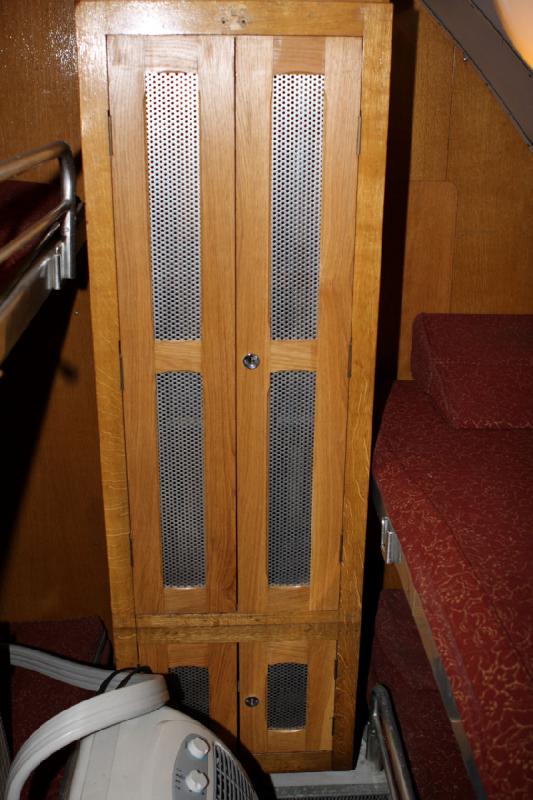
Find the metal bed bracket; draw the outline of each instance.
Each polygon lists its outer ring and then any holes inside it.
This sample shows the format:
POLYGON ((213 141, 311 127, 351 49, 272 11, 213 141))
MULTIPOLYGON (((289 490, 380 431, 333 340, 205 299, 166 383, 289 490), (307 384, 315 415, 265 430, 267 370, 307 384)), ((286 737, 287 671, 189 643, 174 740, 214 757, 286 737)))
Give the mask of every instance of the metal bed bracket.
POLYGON ((401 545, 390 518, 387 513, 378 486, 374 480, 372 483, 372 493, 373 503, 381 524, 381 550, 383 558, 386 564, 399 564, 402 560, 402 552, 401 545))
POLYGON ((66 143, 59 141, 0 162, 0 181, 6 181, 45 162, 58 159, 60 163, 60 178, 61 194, 56 207, 44 213, 24 230, 0 248, 0 266, 22 251, 31 250, 21 261, 20 266, 0 295, 0 363, 3 361, 50 293, 61 288, 63 280, 74 278, 76 269, 76 228, 77 214, 81 208, 75 194, 75 166, 71 151, 66 143))
MULTIPOLYGON (((75 184, 76 178, 75 167, 71 150, 65 142, 57 141, 48 145, 16 156, 0 163, 0 181, 7 180, 50 160, 58 159, 60 163, 61 200, 53 210, 45 214, 14 239, 9 242, 0 249, 0 264, 6 261, 19 250, 40 236, 42 243, 60 228, 61 246, 54 254, 60 261, 59 274, 60 279, 71 279, 75 277, 76 256, 76 203, 75 184)), ((60 289, 60 282, 52 278, 52 288, 60 289)))
POLYGON ((402 558, 402 552, 400 543, 397 535, 388 516, 385 515, 381 517, 381 550, 385 564, 396 564, 401 562, 402 558))

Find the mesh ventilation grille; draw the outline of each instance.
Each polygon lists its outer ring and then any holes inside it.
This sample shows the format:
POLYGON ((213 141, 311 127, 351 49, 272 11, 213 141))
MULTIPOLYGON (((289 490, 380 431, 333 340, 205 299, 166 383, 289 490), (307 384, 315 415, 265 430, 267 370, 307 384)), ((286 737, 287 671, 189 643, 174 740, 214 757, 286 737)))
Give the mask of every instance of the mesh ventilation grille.
POLYGON ((269 421, 269 544, 268 567, 270 585, 304 585, 309 583, 310 574, 312 493, 313 444, 314 440, 315 373, 299 371, 279 372, 271 374, 269 421))
POLYGON ((257 800, 256 796, 248 779, 232 755, 217 743, 215 743, 214 751, 215 759, 215 789, 214 796, 215 800, 257 800))
POLYGON ((272 118, 272 339, 315 339, 317 334, 318 298, 320 255, 324 84, 324 75, 290 74, 277 74, 273 79, 272 118))
POLYGON ((207 667, 191 666, 179 666, 169 669, 169 692, 173 701, 182 709, 208 717, 209 713, 209 672, 207 667))
POLYGON ((268 666, 267 689, 267 728, 272 729, 300 729, 305 728, 306 722, 307 698, 307 665, 298 663, 281 663, 268 666))
POLYGON ((204 484, 203 409, 203 391, 201 375, 182 371, 157 374, 157 405, 159 437, 160 496, 163 580, 165 587, 205 586, 204 484))
POLYGON ((200 264, 200 181, 198 76, 194 73, 162 73, 146 72, 145 79, 148 173, 151 240, 152 279, 155 338, 159 340, 195 340, 201 337, 200 264))

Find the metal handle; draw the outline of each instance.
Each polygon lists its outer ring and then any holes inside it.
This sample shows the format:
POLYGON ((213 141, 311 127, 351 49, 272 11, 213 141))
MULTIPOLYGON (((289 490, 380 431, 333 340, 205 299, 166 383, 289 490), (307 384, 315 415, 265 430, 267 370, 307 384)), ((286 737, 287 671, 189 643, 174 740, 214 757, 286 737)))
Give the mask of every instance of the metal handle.
POLYGON ((249 696, 244 699, 245 704, 250 707, 254 707, 258 706, 260 702, 258 697, 254 696, 249 696))
POLYGON ((260 363, 260 359, 258 355, 254 353, 247 353, 242 360, 245 367, 250 370, 254 370, 259 367, 260 363))

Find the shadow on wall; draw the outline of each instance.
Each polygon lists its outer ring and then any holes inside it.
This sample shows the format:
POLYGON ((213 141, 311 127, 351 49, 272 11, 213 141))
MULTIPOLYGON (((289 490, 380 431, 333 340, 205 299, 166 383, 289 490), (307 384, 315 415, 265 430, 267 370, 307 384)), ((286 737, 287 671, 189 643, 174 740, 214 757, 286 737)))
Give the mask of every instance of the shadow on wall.
POLYGON ((417 40, 419 12, 413 8, 413 0, 398 0, 394 5, 389 122, 383 228, 383 246, 376 368, 374 434, 375 436, 386 399, 397 374, 400 330, 403 272, 403 266, 405 250, 413 114, 417 40))

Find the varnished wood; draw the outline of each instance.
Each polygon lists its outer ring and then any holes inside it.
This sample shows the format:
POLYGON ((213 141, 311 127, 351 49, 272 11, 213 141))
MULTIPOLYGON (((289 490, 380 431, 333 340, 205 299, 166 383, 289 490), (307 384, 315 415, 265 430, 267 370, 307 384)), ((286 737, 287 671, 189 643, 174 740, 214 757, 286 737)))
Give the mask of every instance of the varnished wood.
POLYGON ((398 10, 395 26, 395 48, 402 56, 403 63, 414 62, 414 76, 405 71, 395 77, 396 91, 407 97, 413 93, 412 127, 404 132, 404 108, 391 118, 391 136, 393 148, 389 154, 392 173, 404 150, 409 150, 408 186, 390 194, 388 215, 399 217, 402 212, 402 193, 408 196, 404 252, 400 249, 386 268, 403 276, 403 298, 395 298, 398 309, 401 302, 401 333, 399 342, 398 377, 410 378, 411 320, 422 311, 473 313, 533 313, 532 253, 533 234, 529 221, 532 213, 531 186, 533 171, 532 155, 496 99, 447 33, 425 10, 422 3, 416 2, 414 11, 398 10))
MULTIPOLYGON (((80 154, 79 99, 77 81, 77 60, 74 19, 75 0, 20 0, 15 6, 7 1, 0 4, 1 47, 0 52, 0 91, 2 118, 0 129, 0 161, 55 140, 66 140, 76 157, 80 154)), ((58 162, 51 162, 19 178, 46 181, 58 175, 58 162)), ((76 190, 82 194, 83 187, 80 181, 76 190)))
POLYGON ((456 50, 456 56, 450 126, 449 152, 447 178, 457 186, 457 213, 451 301, 451 311, 458 313, 533 313, 533 229, 530 223, 533 213, 533 160, 531 151, 519 135, 512 123, 470 63, 465 63, 456 50))
POLYGON ((404 12, 416 16, 416 23, 409 26, 404 35, 412 40, 404 45, 416 50, 413 108, 413 117, 411 141, 405 141, 406 148, 410 148, 410 181, 445 181, 447 172, 450 117, 453 85, 454 55, 450 40, 442 34, 442 30, 434 18, 423 7, 418 0, 415 5, 421 10, 404 12))
POLYGON ((236 605, 236 506, 235 355, 234 351, 235 331, 235 152, 234 129, 234 43, 231 39, 202 37, 199 63, 200 117, 200 165, 202 296, 202 371, 204 387, 205 507, 207 586, 209 608, 214 611, 233 611, 236 605))
POLYGON ((80 21, 88 35, 99 33, 137 35, 202 34, 248 35, 303 36, 317 35, 324 36, 359 36, 363 33, 365 9, 373 7, 373 3, 341 2, 298 0, 250 0, 235 7, 213 0, 163 0, 138 2, 129 7, 119 0, 81 0, 78 13, 80 21))
MULTIPOLYGON (((254 372, 240 369, 237 380, 239 499, 239 606, 242 611, 301 608, 306 601, 311 609, 337 608, 339 591, 339 556, 342 525, 342 503, 350 330, 350 314, 354 245, 355 193, 357 173, 357 121, 360 95, 361 47, 360 39, 320 39, 326 72, 326 85, 321 266, 319 300, 320 327, 317 342, 270 342, 270 97, 274 55, 272 40, 249 39, 237 41, 237 221, 239 246, 237 252, 237 353, 257 352, 263 361, 254 372), (317 369, 313 484, 311 580, 307 599, 303 590, 268 586, 267 574, 268 408, 269 374, 279 366, 293 371, 303 365, 317 369), (305 345, 314 357, 302 359, 305 345)), ((297 39, 292 57, 294 69, 301 51, 305 62, 305 40, 297 39)), ((289 59, 292 42, 276 41, 276 47, 289 59)), ((318 42, 313 49, 313 59, 319 51, 318 42)))
POLYGON ((299 752, 331 749, 332 733, 334 670, 336 647, 335 641, 321 640, 311 643, 307 640, 289 642, 245 643, 239 646, 240 678, 240 705, 241 737, 243 744, 254 752, 299 752), (287 663, 307 664, 308 670, 306 723, 304 728, 292 730, 267 729, 267 683, 268 665, 287 663), (243 699, 251 695, 259 698, 259 704, 254 707, 247 706, 243 699))
POLYGON ((159 628, 155 627, 143 628, 142 620, 138 623, 137 630, 139 641, 165 643, 194 641, 199 642, 211 641, 219 643, 237 641, 241 642, 268 641, 277 641, 281 639, 291 642, 301 639, 303 635, 311 641, 323 639, 331 639, 336 637, 340 627, 340 623, 316 623, 305 626, 292 627, 285 624, 268 624, 246 625, 240 624, 234 627, 226 626, 209 629, 205 627, 188 627, 183 629, 178 626, 164 627, 159 628))
POLYGON ((288 39, 284 37, 278 37, 274 39, 273 48, 273 73, 298 73, 323 74, 325 67, 325 42, 324 37, 292 37, 288 39))
POLYGON ((238 504, 238 534, 239 609, 244 612, 266 610, 267 600, 268 433, 267 404, 270 379, 269 282, 270 254, 270 178, 271 142, 270 106, 272 75, 273 40, 269 38, 246 37, 236 41, 236 125, 237 257, 236 264, 237 286, 236 304, 237 326, 237 417, 239 421, 237 434, 238 504), (249 352, 258 353, 262 363, 257 370, 247 370, 241 364, 242 357, 249 352))
POLYGON ((399 364, 398 375, 401 380, 411 378, 410 361, 412 326, 415 316, 422 311, 427 312, 450 310, 453 273, 457 192, 454 184, 444 181, 413 181, 410 185, 407 218, 407 230, 405 250, 405 259, 408 266, 403 281, 399 364))
POLYGON ((323 175, 317 366, 312 497, 311 573, 310 609, 337 608, 339 603, 340 555, 346 438, 349 345, 351 338, 351 320, 357 175, 357 135, 360 104, 362 44, 361 39, 327 39, 325 51, 325 101, 323 175))
MULTIPOLYGON (((149 247, 147 186, 144 128, 144 78, 145 48, 152 49, 149 40, 136 37, 110 38, 109 52, 111 113, 114 121, 113 164, 117 237, 119 302, 124 373, 124 400, 133 542, 135 551, 134 570, 138 611, 182 611, 233 610, 235 603, 235 482, 233 453, 235 449, 233 315, 226 313, 234 298, 233 156, 233 42, 228 39, 198 39, 183 41, 183 52, 175 41, 164 63, 167 69, 184 69, 196 53, 201 98, 200 131, 202 306, 202 342, 153 342, 151 269, 149 247), (159 481, 151 480, 144 490, 147 475, 157 476, 159 467, 156 419, 154 372, 179 367, 180 363, 188 369, 201 365, 203 385, 205 512, 207 586, 199 589, 163 589, 161 571, 159 481), (221 204, 220 198, 229 194, 229 203, 221 204), (131 202, 130 187, 135 191, 135 201, 131 202)), ((157 55, 159 64, 163 56, 160 48, 157 55)))
POLYGON ((367 26, 364 45, 361 109, 362 116, 361 141, 358 175, 354 289, 352 312, 352 358, 349 396, 343 528, 345 533, 341 579, 341 609, 356 608, 360 613, 365 541, 370 460, 372 407, 381 253, 381 225, 383 206, 388 109, 383 98, 388 96, 390 72, 391 7, 377 5, 367 17, 373 23, 367 26))
POLYGON ((159 471, 154 380, 152 298, 144 121, 144 75, 142 67, 144 40, 140 38, 120 38, 108 40, 109 64, 109 99, 113 125, 113 175, 115 231, 120 328, 124 386, 124 415, 126 439, 128 480, 134 561, 133 571, 137 610, 164 610, 160 550, 154 541, 154 532, 160 529, 159 471), (153 480, 146 481, 147 474, 153 476, 153 480))
POLYGON ((154 342, 154 368, 156 373, 168 371, 189 371, 198 373, 202 371, 202 346, 200 341, 183 341, 162 340, 154 342))
MULTIPOLYGON (((361 508, 366 497, 363 476, 368 469, 369 414, 370 409, 379 250, 380 198, 382 199, 390 9, 385 4, 319 3, 247 3, 241 19, 214 20, 221 6, 215 3, 138 3, 128 21, 122 3, 80 3, 79 17, 86 32, 100 30, 100 46, 104 35, 140 33, 141 16, 144 34, 198 33, 246 28, 247 36, 236 41, 236 210, 237 316, 238 328, 234 358, 237 381, 245 380, 241 357, 248 351, 258 352, 262 360, 259 370, 245 372, 256 379, 237 388, 237 413, 250 401, 262 410, 260 424, 253 420, 240 431, 237 454, 245 437, 253 435, 255 452, 239 464, 239 485, 245 485, 248 473, 259 465, 258 491, 239 508, 239 519, 246 515, 247 502, 251 520, 258 504, 266 511, 267 442, 267 404, 270 373, 274 368, 320 370, 341 376, 346 391, 348 376, 348 335, 331 359, 320 339, 329 314, 332 340, 338 323, 333 311, 337 273, 324 271, 325 306, 320 308, 321 327, 316 347, 307 343, 270 343, 269 324, 270 198, 270 98, 272 73, 276 68, 297 69, 289 46, 277 42, 275 63, 273 40, 256 39, 248 34, 268 33, 278 38, 288 34, 328 36, 336 32, 344 37, 337 43, 325 44, 326 94, 326 127, 333 121, 343 130, 345 110, 331 102, 328 73, 337 69, 327 55, 329 47, 350 50, 350 37, 364 35, 364 57, 362 79, 362 140, 356 216, 355 198, 342 204, 356 229, 355 252, 352 239, 350 263, 362 284, 353 291, 352 338, 357 348, 352 357, 352 391, 349 398, 350 422, 355 420, 358 431, 349 439, 347 480, 350 512, 344 519, 364 520, 361 508), (259 299, 250 303, 241 283, 259 299), (360 215, 360 206, 369 200, 369 208, 360 215), (239 80, 239 74, 245 74, 249 87, 239 80), (249 187, 255 187, 252 201, 249 187)), ((304 648, 314 677, 311 713, 313 735, 308 732, 291 751, 289 732, 254 742, 253 748, 270 768, 280 764, 280 747, 287 751, 282 768, 325 768, 331 765, 331 720, 333 704, 333 661, 341 626, 347 621, 358 622, 360 582, 359 563, 354 575, 349 575, 350 560, 362 562, 362 529, 344 526, 345 534, 341 609, 331 608, 324 596, 333 594, 330 583, 326 591, 317 584, 317 559, 312 580, 317 587, 275 588, 257 604, 257 582, 266 587, 266 535, 255 526, 249 543, 246 536, 239 541, 240 598, 239 613, 207 614, 164 612, 170 593, 162 605, 138 607, 136 625, 144 647, 168 647, 184 643, 219 642, 233 646, 238 641, 244 657, 249 646, 259 662, 241 658, 241 671, 257 671, 257 663, 304 648), (288 619, 283 595, 296 597, 288 619), (320 675, 331 662, 331 680, 319 680, 320 675), (247 591, 244 578, 251 582, 247 591)), ((151 381, 159 370, 173 369, 179 358, 196 370, 199 355, 174 342, 159 351, 151 340, 148 363, 151 381)), ((323 211, 330 232, 323 233, 324 252, 332 251, 339 229, 335 206, 326 196, 323 211)), ((136 57, 140 62, 166 68, 163 49, 157 44, 136 57)), ((304 46, 300 69, 316 69, 318 48, 304 46)), ((344 759, 352 745, 349 722, 335 738, 344 759)), ((339 572, 340 525, 334 547, 332 538, 324 550, 326 563, 334 557, 339 572)), ((133 632, 126 613, 114 621, 124 639, 133 632)), ((354 87, 353 68, 338 69, 340 85, 354 87)), ((325 154, 325 184, 327 193, 338 190, 325 154)), ((342 640, 357 652, 357 624, 342 640)), ((317 402, 332 412, 326 391, 317 394, 317 402)), ((357 120, 348 134, 356 152, 357 120)), ((350 285, 337 304, 341 309, 347 295, 350 306, 350 285)), ((340 680, 346 692, 354 673, 340 680)), ((350 251, 349 239, 340 238, 343 252, 350 251)), ((352 178, 357 162, 355 154, 348 171, 352 178)), ((205 369, 204 352, 200 353, 200 369, 205 369)), ((125 69, 121 53, 117 71, 125 69)), ((189 68, 195 58, 188 49, 189 68)), ((346 657, 346 669, 355 663, 346 657)), ((140 194, 146 198, 146 182, 140 194)), ((125 392, 129 379, 125 368, 125 392)))
POLYGON ((300 341, 279 340, 270 342, 270 365, 272 372, 287 370, 304 370, 315 371, 317 367, 316 341, 312 340, 300 341))
POLYGON ((305 749, 309 751, 332 750, 334 700, 336 647, 336 641, 328 641, 322 640, 310 644, 308 651, 308 703, 307 714, 308 716, 305 749))
POLYGON ((339 627, 339 632, 337 638, 337 678, 335 684, 334 713, 335 721, 333 737, 332 762, 334 769, 344 770, 353 768, 354 758, 352 743, 354 736, 354 727, 356 708, 357 683, 359 675, 359 626, 346 624, 339 627))
POLYGON ((301 640, 336 639, 339 631, 343 626, 350 625, 355 637, 358 632, 358 626, 353 619, 337 620, 328 612, 297 612, 291 615, 291 622, 287 622, 287 614, 267 615, 228 614, 218 615, 207 614, 203 615, 195 614, 156 617, 152 616, 140 616, 137 621, 139 640, 146 643, 150 642, 195 641, 202 642, 211 641, 226 642, 237 641, 241 642, 273 640, 279 642, 301 640))
POLYGON ((239 671, 240 693, 239 717, 240 723, 240 738, 245 747, 253 753, 268 751, 266 728, 267 680, 267 665, 265 645, 261 642, 242 643, 239 648, 239 671), (245 704, 245 698, 249 696, 257 697, 259 703, 254 707, 245 704))
MULTIPOLYGON (((78 30, 80 105, 82 117, 82 139, 84 150, 84 177, 87 196, 88 246, 91 269, 91 308, 96 377, 102 482, 112 613, 125 619, 128 627, 135 628, 135 618, 130 549, 130 533, 122 401, 120 386, 118 307, 116 283, 114 234, 107 112, 108 92, 105 38, 80 26, 78 30)), ((118 666, 130 664, 132 652, 136 652, 136 642, 129 637, 115 641, 115 657, 118 666)))

